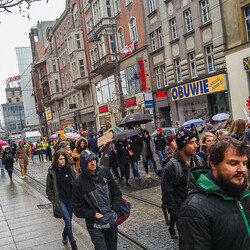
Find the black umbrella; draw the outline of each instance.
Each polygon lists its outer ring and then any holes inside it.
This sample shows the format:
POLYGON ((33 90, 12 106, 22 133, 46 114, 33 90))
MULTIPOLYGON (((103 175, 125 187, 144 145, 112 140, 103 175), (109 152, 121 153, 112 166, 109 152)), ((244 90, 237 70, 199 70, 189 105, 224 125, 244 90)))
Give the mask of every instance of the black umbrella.
POLYGON ((139 134, 140 131, 131 129, 129 130, 124 130, 115 134, 113 138, 115 140, 126 138, 129 138, 139 134))
POLYGON ((147 115, 138 113, 136 114, 132 114, 127 116, 122 119, 118 126, 125 127, 133 126, 143 124, 145 124, 153 120, 147 115))

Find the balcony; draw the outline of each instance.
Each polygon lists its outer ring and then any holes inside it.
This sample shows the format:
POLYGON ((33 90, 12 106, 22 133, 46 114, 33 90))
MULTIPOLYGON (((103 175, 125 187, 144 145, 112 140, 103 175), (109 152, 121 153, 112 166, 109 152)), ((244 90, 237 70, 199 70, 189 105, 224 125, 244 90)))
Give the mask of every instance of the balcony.
POLYGON ((88 77, 80 77, 82 78, 77 78, 73 79, 73 85, 74 89, 79 89, 77 90, 88 88, 89 86, 89 81, 88 77))
POLYGON ((50 103, 51 97, 50 95, 46 95, 43 99, 45 105, 50 103))
POLYGON ((41 77, 40 80, 41 84, 48 83, 48 79, 47 75, 45 75, 41 77))
POLYGON ((92 65, 93 69, 94 70, 90 73, 100 74, 104 74, 111 70, 113 71, 115 63, 115 56, 112 54, 108 54, 104 56, 100 59, 100 60, 92 65))

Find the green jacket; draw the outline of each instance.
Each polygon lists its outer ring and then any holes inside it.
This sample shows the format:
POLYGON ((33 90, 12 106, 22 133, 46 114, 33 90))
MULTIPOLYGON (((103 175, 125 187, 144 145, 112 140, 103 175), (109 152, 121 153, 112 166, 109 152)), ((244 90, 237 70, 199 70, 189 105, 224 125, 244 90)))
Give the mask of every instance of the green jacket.
MULTIPOLYGON (((50 167, 48 170, 46 185, 46 195, 53 205, 53 214, 55 218, 64 218, 60 203, 59 194, 56 181, 56 170, 50 167)), ((71 180, 72 187, 75 177, 75 176, 72 169, 70 168, 68 169, 67 170, 71 180)))

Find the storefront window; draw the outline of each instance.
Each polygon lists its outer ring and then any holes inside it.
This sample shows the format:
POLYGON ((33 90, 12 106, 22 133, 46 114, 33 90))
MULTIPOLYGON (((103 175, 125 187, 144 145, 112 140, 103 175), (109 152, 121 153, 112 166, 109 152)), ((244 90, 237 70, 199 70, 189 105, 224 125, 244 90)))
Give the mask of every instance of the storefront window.
POLYGON ((100 122, 100 126, 104 129, 102 130, 105 131, 112 127, 111 124, 111 116, 109 115, 105 115, 107 116, 100 116, 99 118, 100 122))

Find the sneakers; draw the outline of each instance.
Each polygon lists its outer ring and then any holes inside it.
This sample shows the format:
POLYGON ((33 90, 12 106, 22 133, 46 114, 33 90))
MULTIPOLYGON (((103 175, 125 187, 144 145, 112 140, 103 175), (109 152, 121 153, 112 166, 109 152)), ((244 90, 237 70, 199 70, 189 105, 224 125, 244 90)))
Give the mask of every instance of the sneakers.
POLYGON ((146 178, 150 178, 151 177, 149 173, 148 175, 147 173, 146 178))
POLYGON ((172 239, 177 239, 178 237, 177 236, 174 228, 170 228, 169 226, 169 232, 172 239))
POLYGON ((68 243, 68 240, 66 232, 63 232, 62 235, 63 239, 62 242, 64 245, 68 243))

